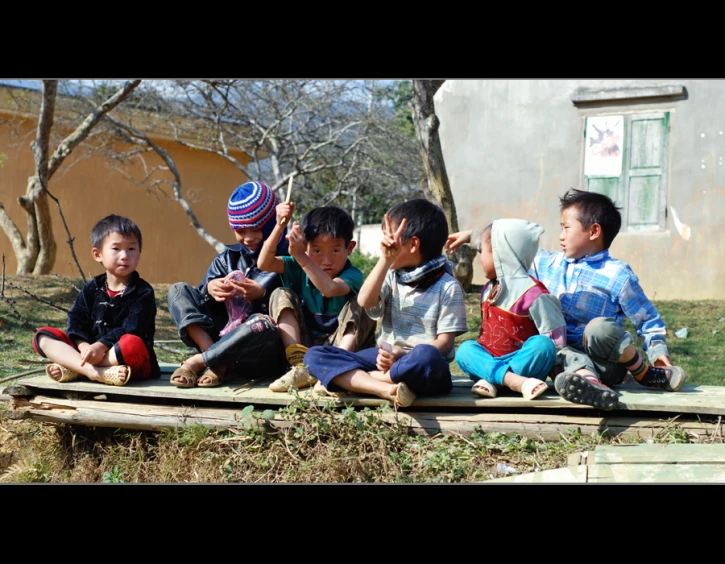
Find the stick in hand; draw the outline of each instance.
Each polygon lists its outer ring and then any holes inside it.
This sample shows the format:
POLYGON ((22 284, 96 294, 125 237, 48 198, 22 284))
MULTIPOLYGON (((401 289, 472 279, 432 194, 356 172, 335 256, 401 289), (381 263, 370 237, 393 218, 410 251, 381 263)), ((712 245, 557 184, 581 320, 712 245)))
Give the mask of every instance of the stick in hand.
MULTIPOLYGON (((285 203, 289 203, 291 195, 293 180, 294 176, 290 176, 290 180, 289 178, 287 193, 285 203)), ((287 218, 283 218, 280 223, 280 225, 284 226, 287 222, 287 218)))

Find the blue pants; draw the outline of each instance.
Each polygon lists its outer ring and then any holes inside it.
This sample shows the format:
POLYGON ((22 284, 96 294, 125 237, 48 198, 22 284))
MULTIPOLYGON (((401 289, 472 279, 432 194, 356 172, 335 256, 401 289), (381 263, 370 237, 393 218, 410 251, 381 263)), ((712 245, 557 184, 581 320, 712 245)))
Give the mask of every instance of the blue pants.
MULTIPOLYGON (((389 372, 393 383, 405 382, 414 393, 419 396, 445 395, 453 388, 449 364, 433 345, 418 345, 393 364, 389 372)), ((304 356, 304 364, 310 373, 316 377, 331 391, 341 389, 330 382, 336 377, 349 371, 359 369, 366 372, 377 371, 376 360, 378 352, 378 347, 365 349, 355 353, 333 346, 325 345, 311 347, 304 356)))
POLYGON ((474 382, 483 379, 490 383, 497 385, 503 385, 504 376, 509 371, 522 376, 535 378, 544 381, 554 365, 557 353, 555 345, 548 336, 536 335, 529 338, 519 350, 499 357, 494 357, 484 347, 474 340, 465 341, 457 348, 456 359, 458 365, 474 382))

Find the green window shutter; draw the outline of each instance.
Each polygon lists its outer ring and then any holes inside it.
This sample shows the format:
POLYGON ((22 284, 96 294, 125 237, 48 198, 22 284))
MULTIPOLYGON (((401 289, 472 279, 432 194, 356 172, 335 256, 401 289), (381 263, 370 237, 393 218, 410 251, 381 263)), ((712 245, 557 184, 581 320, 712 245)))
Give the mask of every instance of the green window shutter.
POLYGON ((651 112, 653 113, 630 115, 630 134, 628 142, 629 160, 626 171, 627 179, 626 225, 632 230, 658 230, 664 228, 666 203, 665 199, 669 129, 669 112, 651 112))

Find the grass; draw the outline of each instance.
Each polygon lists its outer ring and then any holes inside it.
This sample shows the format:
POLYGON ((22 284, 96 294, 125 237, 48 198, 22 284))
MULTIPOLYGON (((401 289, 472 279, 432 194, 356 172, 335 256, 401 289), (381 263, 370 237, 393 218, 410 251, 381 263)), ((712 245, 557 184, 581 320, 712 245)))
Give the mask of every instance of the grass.
MULTIPOLYGON (((575 430, 556 442, 536 441, 518 434, 486 433, 478 429, 469 438, 452 434, 429 436, 409 435, 402 423, 391 422, 379 416, 390 407, 358 410, 348 407, 341 411, 313 405, 299 397, 290 405, 275 412, 290 422, 287 429, 264 432, 252 429, 211 430, 199 425, 157 433, 0 419, 0 482, 107 483, 154 482, 337 483, 443 483, 478 482, 501 476, 507 466, 521 473, 565 467, 570 453, 594 449, 598 445, 626 442, 616 437, 583 435, 575 430)), ((725 302, 713 301, 655 303, 668 325, 668 341, 674 360, 687 370, 690 383, 724 385, 722 373, 722 341, 725 330, 725 302), (675 338, 673 332, 686 325, 689 333, 686 339, 675 338)), ((7 277, 4 294, 13 300, 17 310, 32 327, 47 325, 65 328, 66 314, 8 285, 20 286, 69 310, 76 293, 67 281, 52 277, 7 277)), ((0 379, 41 366, 30 345, 32 334, 4 302, 0 302, 0 379)), ((166 304, 167 285, 155 285, 158 308, 156 340, 172 340, 178 338, 166 304)), ((477 337, 480 322, 479 293, 473 290, 467 297, 468 333, 457 338, 457 342, 477 337)), ((693 442, 699 440, 674 424, 655 438, 656 442, 693 442)), ((186 355, 156 350, 160 361, 179 363, 186 355)), ((242 416, 263 419, 274 413, 257 414, 247 408, 242 416)), ((0 416, 8 404, 0 403, 0 416)), ((462 374, 454 362, 453 373, 462 374)))

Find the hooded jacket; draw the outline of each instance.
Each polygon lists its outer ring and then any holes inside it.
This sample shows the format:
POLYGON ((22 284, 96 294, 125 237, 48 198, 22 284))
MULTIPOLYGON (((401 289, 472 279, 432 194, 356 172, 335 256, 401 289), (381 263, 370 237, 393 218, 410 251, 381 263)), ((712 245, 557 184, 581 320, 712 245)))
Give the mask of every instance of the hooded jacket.
MULTIPOLYGON (((497 357, 519 350, 527 339, 537 334, 549 336, 558 349, 566 344, 566 325, 558 298, 550 294, 542 283, 530 276, 528 272, 538 249, 538 240, 544 229, 536 223, 518 219, 501 219, 493 222, 491 233, 492 252, 496 278, 485 285, 482 291, 481 300, 482 321, 478 341, 488 352, 497 357)), ((479 248, 480 252, 480 232, 476 232, 479 248)))

